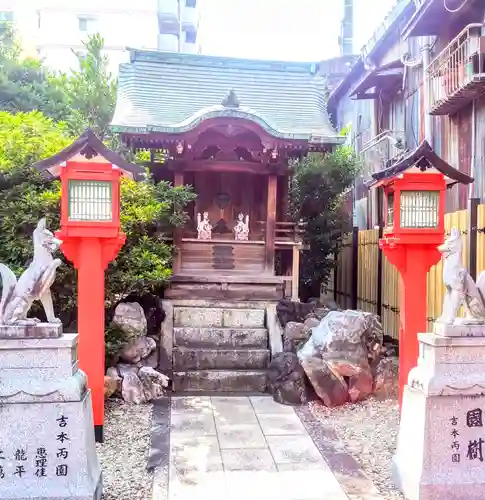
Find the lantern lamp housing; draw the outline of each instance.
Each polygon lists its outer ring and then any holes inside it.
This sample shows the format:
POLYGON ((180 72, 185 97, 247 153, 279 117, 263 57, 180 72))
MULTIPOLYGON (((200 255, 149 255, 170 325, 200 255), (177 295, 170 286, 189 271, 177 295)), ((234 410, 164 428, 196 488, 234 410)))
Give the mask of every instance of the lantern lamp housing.
POLYGON ((61 220, 63 232, 69 236, 76 236, 115 237, 120 233, 120 206, 119 208, 121 170, 111 163, 99 162, 100 163, 68 161, 62 168, 60 173, 62 194, 61 201, 61 220))
POLYGON ((381 182, 385 194, 384 211, 384 225, 383 236, 404 239, 412 239, 419 235, 434 235, 443 234, 444 228, 444 218, 446 183, 443 174, 432 172, 407 172, 381 182))

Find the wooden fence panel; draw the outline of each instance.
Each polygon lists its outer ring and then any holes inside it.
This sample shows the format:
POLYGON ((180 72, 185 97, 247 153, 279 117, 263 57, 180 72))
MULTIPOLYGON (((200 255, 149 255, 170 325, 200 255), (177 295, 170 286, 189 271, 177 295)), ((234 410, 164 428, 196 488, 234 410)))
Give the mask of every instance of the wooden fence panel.
POLYGON ((357 299, 358 309, 368 312, 377 313, 377 308, 378 291, 377 282, 378 256, 379 249, 378 245, 379 233, 378 229, 367 230, 359 231, 358 240, 358 272, 357 299))
POLYGON ((478 205, 477 230, 477 278, 481 272, 485 270, 485 205, 478 205))
POLYGON ((339 306, 343 308, 351 308, 352 271, 352 234, 350 234, 345 236, 342 242, 342 245, 337 258, 337 277, 336 282, 337 286, 336 301, 339 306))
POLYGON ((390 263, 384 255, 382 262, 382 277, 383 281, 382 286, 382 292, 383 296, 382 301, 382 305, 381 318, 385 334, 390 336, 398 341, 399 329, 399 300, 400 278, 399 274, 395 266, 390 263))
MULTIPOLYGON (((370 312, 377 312, 377 305, 379 301, 377 281, 378 277, 378 229, 358 231, 358 274, 357 280, 358 309, 370 312)), ((383 256, 382 263, 382 278, 381 317, 385 333, 398 340, 399 329, 399 275, 396 269, 383 256)), ((351 308, 352 272, 352 234, 345 237, 341 252, 338 257, 338 267, 336 285, 337 302, 341 308, 351 308)), ((442 277, 443 270, 442 261, 431 268, 428 274, 427 298, 428 310, 428 326, 432 329, 432 323, 441 315, 443 299, 445 290, 442 277)), ((468 269, 469 245, 469 215, 467 209, 445 215, 445 232, 447 237, 450 233, 452 227, 459 229, 462 235, 463 249, 463 264, 468 269)), ((477 209, 477 277, 485 268, 485 205, 479 205, 477 209)), ((463 310, 458 314, 463 315, 463 310)))

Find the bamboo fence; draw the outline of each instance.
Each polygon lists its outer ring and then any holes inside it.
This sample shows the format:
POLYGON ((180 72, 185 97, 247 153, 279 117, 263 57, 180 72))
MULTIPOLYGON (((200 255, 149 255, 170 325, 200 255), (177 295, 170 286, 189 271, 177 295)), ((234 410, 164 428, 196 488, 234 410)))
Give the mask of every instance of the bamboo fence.
MULTIPOLYGON (((381 256, 381 270, 379 274, 379 255, 380 251, 378 245, 379 229, 372 229, 359 231, 357 241, 358 248, 356 253, 358 261, 357 270, 357 308, 366 312, 380 313, 385 333, 398 340, 399 329, 399 275, 395 267, 389 263, 384 255, 381 256)), ((327 289, 329 294, 333 291, 335 299, 342 308, 352 308, 353 271, 353 261, 356 257, 353 251, 353 239, 351 233, 344 238, 342 249, 336 257, 336 268, 335 277, 331 285, 327 289)), ((432 324, 441 314, 444 292, 445 291, 442 278, 442 261, 430 269, 428 276, 427 294, 428 314, 428 324, 431 329, 432 324)), ((452 227, 459 229, 462 235, 463 247, 463 263, 468 270, 468 248, 470 243, 468 231, 469 223, 467 209, 445 215, 445 234, 449 235, 452 227)), ((475 234, 477 241, 477 264, 476 271, 477 277, 485 268, 485 205, 478 205, 477 212, 477 230, 475 234)))

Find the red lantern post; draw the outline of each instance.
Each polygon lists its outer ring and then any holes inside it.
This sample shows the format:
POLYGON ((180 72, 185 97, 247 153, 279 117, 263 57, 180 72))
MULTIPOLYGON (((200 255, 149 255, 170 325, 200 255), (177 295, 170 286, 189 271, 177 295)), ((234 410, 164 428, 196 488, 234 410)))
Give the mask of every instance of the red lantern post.
POLYGON ((110 163, 103 163, 68 161, 61 170, 61 228, 56 236, 63 241, 61 249, 67 259, 73 263, 78 273, 78 300, 79 366, 87 375, 88 383, 92 393, 95 434, 97 442, 103 442, 104 408, 104 376, 105 372, 104 353, 105 306, 104 273, 109 263, 114 259, 124 243, 126 237, 120 230, 120 169, 110 163))
POLYGON ((379 241, 379 246, 387 258, 397 269, 400 275, 399 381, 399 405, 401 406, 404 387, 407 383, 409 371, 417 364, 419 352, 418 333, 427 331, 427 273, 432 266, 439 262, 441 255, 437 248, 444 241, 444 219, 446 190, 448 186, 457 182, 468 183, 474 181, 470 177, 456 170, 436 155, 427 142, 423 142, 416 150, 391 167, 373 175, 374 179, 372 186, 383 188, 385 192, 383 237, 379 241))
POLYGON ((75 142, 57 154, 33 165, 45 176, 61 178, 62 195, 61 200, 61 228, 57 235, 63 242, 61 249, 68 260, 73 263, 78 273, 78 356, 80 368, 87 374, 88 384, 92 392, 93 412, 96 442, 103 442, 104 406, 104 333, 105 321, 104 272, 110 261, 114 259, 125 241, 125 236, 120 229, 120 177, 125 176, 136 180, 144 176, 144 169, 137 165, 129 163, 121 156, 107 148, 95 135, 91 130, 87 129, 75 142))

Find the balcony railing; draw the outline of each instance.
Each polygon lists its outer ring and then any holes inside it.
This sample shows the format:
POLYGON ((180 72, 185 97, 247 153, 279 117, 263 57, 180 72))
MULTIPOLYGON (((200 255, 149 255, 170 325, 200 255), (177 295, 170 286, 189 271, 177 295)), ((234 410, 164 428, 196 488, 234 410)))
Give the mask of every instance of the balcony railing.
POLYGON ((385 168, 404 151, 404 144, 403 140, 404 132, 400 131, 386 130, 379 134, 363 145, 361 152, 361 158, 366 169, 366 173, 371 174, 379 171, 385 168))
POLYGON ((426 71, 429 85, 429 113, 433 115, 448 115, 452 114, 485 92, 485 33, 483 24, 470 24, 458 36, 454 38, 442 52, 431 62, 426 71))

